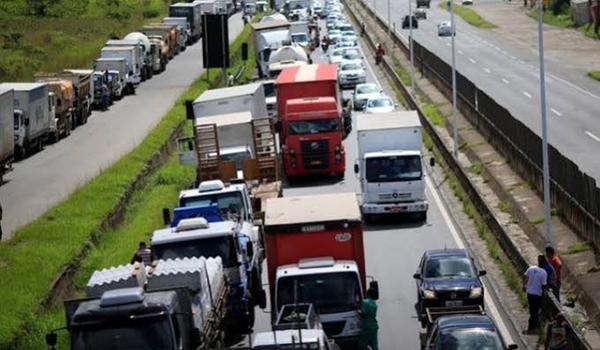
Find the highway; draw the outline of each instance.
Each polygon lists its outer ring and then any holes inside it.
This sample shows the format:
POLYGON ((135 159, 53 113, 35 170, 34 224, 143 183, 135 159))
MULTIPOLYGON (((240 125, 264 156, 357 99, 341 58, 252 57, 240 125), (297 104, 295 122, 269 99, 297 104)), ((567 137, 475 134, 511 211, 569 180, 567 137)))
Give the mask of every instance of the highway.
MULTIPOLYGON (((430 207, 427 221, 424 225, 409 218, 402 218, 398 220, 383 220, 377 224, 366 226, 364 236, 367 275, 373 276, 379 281, 380 291, 380 298, 378 302, 379 348, 387 350, 397 350, 419 349, 419 333, 420 325, 416 317, 415 305, 417 301, 416 285, 412 277, 423 252, 428 249, 462 247, 466 246, 455 227, 434 186, 428 177, 427 184, 427 196, 430 207)), ((284 187, 283 196, 290 196, 329 193, 351 192, 360 193, 360 185, 353 171, 353 165, 357 157, 356 118, 353 118, 354 129, 344 142, 346 154, 346 170, 344 180, 336 182, 335 180, 307 181, 284 187)), ((506 323, 498 315, 497 308, 499 304, 487 292, 485 301, 487 310, 492 314, 506 339, 510 342, 511 336, 506 323)), ((270 331, 270 315, 257 309, 255 331, 270 331)), ((380 84, 370 66, 367 68, 367 82, 376 82, 385 89, 385 85, 380 84)), ((313 55, 313 62, 321 62, 325 60, 321 49, 317 49, 313 55)), ((349 91, 344 91, 345 98, 350 97, 349 91)), ((262 276, 267 284, 266 276, 262 276)), ((354 116, 359 112, 352 112, 354 116)))
MULTIPOLYGON (((202 73, 202 46, 200 41, 174 58, 168 65, 166 71, 141 84, 138 88, 134 96, 127 96, 104 112, 94 111, 87 124, 74 130, 71 136, 55 144, 47 146, 43 151, 14 164, 14 170, 5 176, 5 182, 0 188, 0 199, 3 211, 2 225, 4 240, 9 239, 17 228, 32 221, 62 201, 78 188, 82 186, 136 147, 159 122, 170 109, 179 97, 202 73)), ((243 24, 240 12, 229 19, 229 38, 232 42, 242 30, 243 24)))
MULTIPOLYGON (((494 29, 480 29, 467 24, 456 14, 456 54, 457 70, 498 102, 537 134, 541 136, 541 124, 539 76, 537 47, 530 47, 528 51, 503 40, 500 35, 494 35, 494 29)), ((595 89, 588 84, 584 87, 570 81, 572 73, 566 68, 561 68, 560 59, 549 54, 546 72, 548 128, 549 142, 562 153, 577 164, 581 169, 600 183, 600 165, 597 154, 600 150, 600 124, 599 115, 596 107, 600 101, 600 83, 595 89)), ((450 20, 449 12, 438 8, 439 1, 432 1, 425 20, 419 20, 419 27, 413 31, 414 40, 418 42, 450 64, 451 60, 451 37, 441 38, 437 36, 437 23, 450 20)), ((402 18, 408 14, 408 1, 392 1, 391 22, 396 24, 396 31, 406 39, 408 35, 408 29, 401 29, 402 18)), ((388 17, 387 1, 378 0, 376 6, 377 13, 386 21, 388 17)), ((367 4, 373 9, 375 0, 367 0, 367 4)), ((477 0, 473 9, 477 10, 477 0)))

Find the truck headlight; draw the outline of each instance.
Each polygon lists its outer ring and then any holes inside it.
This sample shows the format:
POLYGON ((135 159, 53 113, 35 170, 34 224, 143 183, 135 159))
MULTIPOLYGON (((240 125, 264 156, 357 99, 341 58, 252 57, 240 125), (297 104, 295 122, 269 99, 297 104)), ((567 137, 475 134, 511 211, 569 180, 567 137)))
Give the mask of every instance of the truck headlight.
POLYGON ((426 299, 436 299, 436 294, 434 290, 425 289, 424 291, 423 289, 423 297, 426 299))
POLYGON ((483 292, 483 288, 481 287, 475 287, 471 289, 470 293, 469 298, 477 298, 481 297, 483 292))

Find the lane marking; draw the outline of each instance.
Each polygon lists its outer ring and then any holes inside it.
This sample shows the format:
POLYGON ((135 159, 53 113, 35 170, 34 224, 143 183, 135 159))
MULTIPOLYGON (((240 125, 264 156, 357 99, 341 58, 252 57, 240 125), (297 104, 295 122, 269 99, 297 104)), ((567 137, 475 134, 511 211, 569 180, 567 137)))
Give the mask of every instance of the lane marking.
POLYGON ((491 73, 491 70, 488 68, 484 68, 484 71, 487 73, 491 73))
POLYGON ((560 117, 562 116, 562 113, 559 111, 553 108, 550 108, 551 112, 560 117))
POLYGON ((525 91, 523 91, 523 93, 526 97, 531 98, 532 98, 532 95, 529 93, 525 91))
POLYGON ((503 83, 508 84, 510 83, 507 79, 503 78, 501 79, 503 83))
POLYGON ((587 135, 591 138, 598 142, 600 142, 600 137, 599 137, 595 135, 589 131, 586 130, 585 133, 587 135))
POLYGON ((469 61, 474 64, 477 62, 472 58, 469 58, 469 61))

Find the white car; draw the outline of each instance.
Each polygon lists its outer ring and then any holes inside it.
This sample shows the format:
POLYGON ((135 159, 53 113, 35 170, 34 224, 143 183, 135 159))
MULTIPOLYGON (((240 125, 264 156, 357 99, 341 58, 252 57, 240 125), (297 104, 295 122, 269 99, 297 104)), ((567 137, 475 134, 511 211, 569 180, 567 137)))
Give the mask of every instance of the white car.
POLYGON ((332 64, 338 64, 342 62, 343 61, 343 57, 345 50, 344 48, 338 48, 332 50, 330 55, 329 56, 329 62, 332 64))
POLYGON ((342 37, 344 41, 351 41, 355 43, 356 43, 358 38, 355 32, 353 31, 343 31, 342 29, 342 37))
POLYGON ((380 97, 384 91, 376 84, 372 83, 365 83, 356 85, 354 91, 352 95, 353 101, 353 106, 354 110, 363 110, 364 107, 369 99, 380 97))
POLYGON ((342 56, 343 60, 350 60, 348 61, 357 60, 362 60, 362 56, 358 48, 352 48, 344 48, 343 50, 343 54, 342 56))
POLYGON ((372 98, 368 100, 364 108, 364 112, 373 114, 376 113, 385 113, 395 111, 396 105, 392 100, 392 99, 384 95, 380 95, 382 96, 372 98))
POLYGON ((357 46, 356 42, 352 41, 345 40, 344 37, 341 37, 337 42, 336 40, 334 47, 337 48, 353 48, 357 47, 357 46))
POLYGON ((341 41, 342 36, 340 31, 336 29, 334 29, 328 31, 327 35, 331 43, 337 44, 338 41, 341 41))
POLYGON ((352 61, 342 61, 338 67, 338 71, 339 81, 342 88, 347 87, 353 87, 359 84, 366 82, 366 75, 364 67, 361 61, 357 60, 352 61))

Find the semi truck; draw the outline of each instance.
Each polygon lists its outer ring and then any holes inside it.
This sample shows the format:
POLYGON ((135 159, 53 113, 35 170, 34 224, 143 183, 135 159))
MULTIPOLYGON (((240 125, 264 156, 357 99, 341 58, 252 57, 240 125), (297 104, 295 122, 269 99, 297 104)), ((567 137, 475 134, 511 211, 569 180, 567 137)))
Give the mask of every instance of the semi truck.
POLYGON ((12 89, 9 89, 0 87, 0 186, 2 182, 3 175, 12 169, 12 163, 14 159, 14 148, 15 144, 14 129, 14 93, 12 89))
POLYGON ((169 6, 169 17, 185 17, 190 25, 191 37, 192 43, 198 41, 202 35, 202 31, 201 6, 198 1, 187 3, 181 2, 173 4, 169 6))
POLYGON ((281 72, 285 68, 297 67, 309 64, 310 59, 305 50, 299 45, 291 43, 293 44, 283 46, 271 53, 269 60, 269 76, 272 78, 276 78, 281 72))
MULTIPOLYGON (((108 84, 113 100, 121 99, 126 93, 130 94, 133 93, 131 89, 129 75, 129 66, 127 60, 123 58, 97 58, 94 64, 96 80, 98 79, 98 75, 106 74, 107 71, 110 78, 110 82, 104 82, 108 84)), ((96 83, 94 90, 95 100, 100 101, 101 99, 101 90, 96 83)))
POLYGON ((24 156, 33 151, 41 151, 50 131, 51 120, 54 116, 55 103, 54 102, 54 95, 50 93, 50 88, 48 84, 44 83, 0 83, 0 89, 10 89, 14 91, 14 131, 15 155, 19 158, 24 156))
POLYGON ((56 142, 65 137, 69 136, 71 132, 75 127, 75 111, 74 107, 75 101, 75 93, 73 85, 71 81, 62 79, 56 74, 49 74, 39 73, 34 75, 34 81, 47 83, 50 89, 50 93, 54 95, 55 104, 54 115, 51 119, 50 128, 48 137, 51 142, 56 142))
MULTIPOLYGON (((229 293, 228 281, 224 273, 223 264, 221 258, 193 258, 160 260, 153 262, 152 267, 146 267, 141 263, 119 266, 94 272, 86 286, 86 298, 65 301, 66 329, 70 333, 71 349, 145 349, 186 350, 209 349, 221 346, 221 323, 225 314, 225 307, 229 293)), ((47 344, 53 349, 57 342, 57 334, 53 332, 46 336, 47 344)))
POLYGON ((87 123, 87 120, 91 113, 91 108, 93 101, 93 84, 91 76, 93 72, 92 70, 70 69, 65 69, 58 75, 62 78, 71 81, 73 85, 75 93, 75 101, 74 105, 75 111, 74 115, 75 119, 75 125, 79 126, 87 123))
POLYGON ((139 32, 131 32, 124 37, 122 41, 133 41, 137 42, 142 45, 144 52, 144 64, 145 74, 147 78, 151 78, 155 72, 157 72, 160 68, 160 66, 157 66, 157 62, 160 62, 160 51, 158 45, 152 43, 150 39, 144 34, 139 32))
MULTIPOLYGON (((192 102, 194 118, 200 118, 222 114, 250 111, 252 118, 260 118, 268 116, 266 105, 264 91, 261 83, 252 83, 248 84, 224 88, 205 90, 197 99, 192 102)), ((193 117, 188 114, 188 118, 193 117)))
POLYGON ((179 45, 184 51, 186 48, 186 46, 192 43, 190 26, 187 20, 187 18, 183 17, 164 17, 161 23, 172 25, 176 25, 178 29, 179 33, 179 45))
MULTIPOLYGON (((141 83, 141 74, 143 62, 139 61, 139 57, 136 52, 139 49, 135 46, 120 46, 116 47, 105 47, 101 49, 101 58, 123 58, 127 63, 127 90, 129 94, 134 94, 136 87, 141 83)), ((95 69, 99 70, 96 65, 95 69)))
POLYGON ((371 220, 374 215, 408 213, 417 214, 421 220, 425 221, 427 216, 428 204, 425 193, 425 173, 423 168, 422 145, 422 130, 417 111, 395 111, 395 112, 372 115, 363 114, 358 117, 357 123, 358 159, 355 164, 355 173, 358 174, 361 186, 361 208, 366 220, 371 220))
POLYGON ((147 35, 160 35, 161 33, 165 35, 169 38, 167 42, 169 46, 171 59, 181 51, 181 47, 179 45, 179 31, 177 25, 173 25, 164 23, 151 23, 143 26, 143 32, 147 35))
POLYGON ((145 43, 139 38, 137 39, 131 39, 109 40, 105 43, 105 47, 128 47, 132 46, 135 48, 134 52, 136 56, 136 61, 140 63, 140 73, 142 82, 150 78, 150 63, 147 57, 147 51, 145 43))
MULTIPOLYGON (((366 280, 362 223, 358 201, 354 193, 339 193, 266 199, 264 237, 271 299, 272 319, 276 317, 283 305, 297 303, 310 303, 314 305, 319 315, 324 331, 339 344, 355 344, 360 332, 361 326, 359 313, 360 303, 367 287, 366 280)), ((370 281, 369 287, 378 290, 377 281, 370 281)))
POLYGON ((252 27, 255 55, 260 78, 267 78, 269 75, 269 60, 272 52, 283 46, 284 42, 290 42, 290 25, 288 21, 284 19, 265 20, 266 16, 261 22, 251 24, 252 27))
POLYGON ((345 170, 345 151, 342 142, 345 133, 351 124, 342 109, 341 93, 339 87, 337 77, 337 66, 330 64, 318 64, 284 69, 277 78, 277 99, 279 119, 281 124, 280 133, 282 148, 282 154, 285 172, 288 177, 325 174, 343 177, 345 170))

